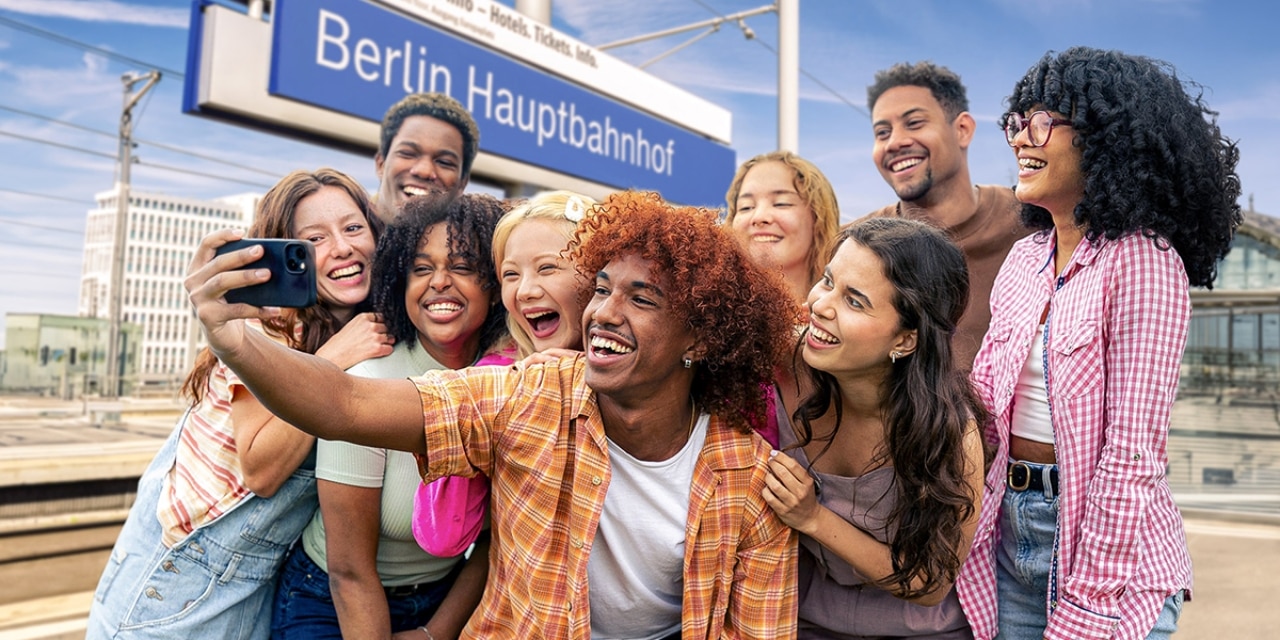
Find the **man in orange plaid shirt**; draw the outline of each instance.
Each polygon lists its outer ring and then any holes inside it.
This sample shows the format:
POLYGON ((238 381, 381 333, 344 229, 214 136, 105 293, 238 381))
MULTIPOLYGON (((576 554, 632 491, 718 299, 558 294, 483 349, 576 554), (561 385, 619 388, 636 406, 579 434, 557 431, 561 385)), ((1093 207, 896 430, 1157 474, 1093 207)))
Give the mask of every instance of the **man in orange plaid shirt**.
POLYGON ((299 428, 321 437, 424 454, 428 481, 440 476, 486 474, 491 478, 494 540, 489 586, 463 637, 494 638, 792 638, 796 629, 796 537, 763 502, 762 494, 771 448, 751 428, 765 419, 764 386, 788 343, 792 323, 781 284, 753 267, 709 211, 673 208, 654 194, 622 193, 612 196, 579 229, 571 254, 586 283, 593 280, 582 319, 586 353, 512 369, 489 367, 433 372, 411 380, 356 379, 312 357, 282 349, 244 329, 240 318, 269 316, 274 310, 225 303, 225 291, 266 280, 264 272, 232 271, 256 258, 251 249, 213 259, 214 248, 237 236, 221 231, 204 239, 186 283, 213 350, 271 410, 299 428))

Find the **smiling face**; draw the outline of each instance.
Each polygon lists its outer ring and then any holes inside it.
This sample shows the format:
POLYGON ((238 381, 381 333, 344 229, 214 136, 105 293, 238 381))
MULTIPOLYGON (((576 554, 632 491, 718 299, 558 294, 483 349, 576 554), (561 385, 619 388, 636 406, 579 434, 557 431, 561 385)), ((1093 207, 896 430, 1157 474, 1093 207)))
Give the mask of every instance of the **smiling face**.
POLYGON ((581 282, 572 264, 561 255, 568 243, 568 234, 574 229, 569 221, 532 219, 522 222, 512 230, 506 242, 503 261, 498 267, 501 284, 502 301, 509 314, 530 337, 537 352, 552 348, 582 350, 582 308, 578 301, 581 282))
POLYGON ((594 292, 583 313, 583 328, 587 343, 586 356, 586 382, 599 395, 619 401, 686 396, 692 383, 693 369, 683 368, 682 361, 686 356, 695 359, 693 333, 674 318, 674 311, 664 294, 665 280, 653 272, 654 262, 629 254, 609 262, 597 275, 594 292))
POLYGON ((389 224, 399 212, 408 198, 426 196, 452 198, 465 188, 468 180, 462 176, 463 152, 463 137, 454 126, 444 121, 424 115, 406 117, 392 140, 386 158, 379 154, 375 159, 375 168, 380 180, 377 202, 378 216, 389 224))
MULTIPOLYGON (((1013 150, 1018 162, 1018 181, 1015 192, 1020 201, 1047 209, 1055 218, 1074 222, 1074 208, 1083 200, 1085 184, 1082 164, 1083 150, 1075 145, 1076 133, 1073 127, 1063 124, 1053 126, 1046 145, 1039 147, 1031 147, 1029 141, 1029 131, 1025 129, 1017 134, 1013 142, 1013 150)), ((1049 112, 1055 118, 1067 118, 1062 113, 1049 112)), ((1025 113, 1024 117, 1041 108, 1037 107, 1025 113)))
POLYGON ((965 151, 972 137, 974 121, 966 111, 950 119, 940 103, 926 87, 906 85, 886 90, 875 102, 872 115, 874 140, 873 159, 882 176, 903 202, 922 201, 928 202, 927 197, 936 186, 948 184, 960 176, 967 182, 965 151))
POLYGON ((787 271, 809 269, 808 257, 814 241, 814 214, 795 187, 795 172, 782 162, 768 161, 753 166, 744 177, 736 202, 736 212, 731 224, 733 231, 755 262, 765 268, 787 271))
POLYGON ((915 349, 916 331, 901 328, 900 317, 894 305, 895 288, 884 274, 881 260, 872 251, 852 240, 846 240, 840 246, 825 270, 823 277, 809 293, 810 323, 803 348, 803 357, 811 367, 830 373, 838 379, 849 377, 884 377, 891 367, 890 354, 895 350, 908 355, 915 349))
POLYGON ((318 299, 327 305, 336 318, 344 322, 354 315, 354 308, 366 299, 370 288, 369 268, 376 244, 373 233, 361 209, 343 189, 332 186, 325 186, 298 201, 294 213, 292 234, 294 238, 308 240, 315 246, 317 293, 318 299))
POLYGON ((476 269, 466 262, 451 255, 447 223, 442 222, 428 228, 410 268, 405 291, 405 307, 418 333, 418 340, 431 356, 446 367, 455 369, 475 361, 481 336, 480 332, 488 313, 491 297, 490 292, 484 290, 476 269))

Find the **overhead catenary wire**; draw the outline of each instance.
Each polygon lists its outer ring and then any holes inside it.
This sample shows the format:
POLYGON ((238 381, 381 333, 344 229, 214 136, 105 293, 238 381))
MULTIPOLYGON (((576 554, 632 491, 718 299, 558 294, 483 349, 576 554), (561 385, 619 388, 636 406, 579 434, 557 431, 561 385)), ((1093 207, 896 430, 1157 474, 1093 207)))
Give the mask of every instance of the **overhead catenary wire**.
POLYGON ((77 235, 83 235, 82 231, 59 227, 38 224, 6 217, 0 217, 0 224, 7 224, 32 228, 59 232, 77 235))
POLYGON ((79 204, 84 204, 92 199, 80 199, 63 196, 18 190, 4 187, 0 187, 0 192, 11 193, 24 196, 55 200, 79 204))
MULTIPOLYGON (((275 178, 279 178, 281 173, 238 163, 174 146, 139 138, 133 138, 134 142, 140 144, 176 153, 275 178)), ((6 111, 87 132, 114 139, 118 137, 117 133, 94 128, 40 114, 6 105, 0 104, 0 110, 6 111)))
POLYGON ((265 189, 270 189, 273 185, 206 173, 147 161, 139 159, 134 164, 141 166, 159 169, 173 172, 202 177, 248 185, 265 189))
POLYGON ((64 144, 2 130, 0 130, 0 135, 19 139, 30 142, 46 145, 113 160, 117 159, 117 154, 95 151, 71 145, 64 144))
POLYGON ((183 72, 154 64, 99 47, 59 34, 42 29, 4 16, 0 16, 0 24, 63 44, 68 46, 97 54, 110 59, 160 71, 166 74, 179 78, 185 77, 183 72))
MULTIPOLYGON (((799 70, 801 74, 814 82, 841 102, 846 105, 865 116, 869 118, 870 114, 864 106, 857 104, 845 97, 836 90, 818 78, 818 77, 801 67, 799 70)), ((765 42, 757 36, 750 39, 756 42, 777 57, 779 52, 771 45, 765 42)), ((724 17, 719 11, 702 0, 692 0, 697 4, 717 16, 724 17)))

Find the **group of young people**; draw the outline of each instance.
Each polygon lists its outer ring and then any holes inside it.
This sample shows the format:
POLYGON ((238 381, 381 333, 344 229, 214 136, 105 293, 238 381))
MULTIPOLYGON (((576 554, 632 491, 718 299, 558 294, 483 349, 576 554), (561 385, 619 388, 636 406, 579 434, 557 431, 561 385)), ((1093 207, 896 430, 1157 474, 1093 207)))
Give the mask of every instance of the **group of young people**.
POLYGON ((458 103, 436 94, 411 95, 388 112, 376 161, 381 188, 372 204, 354 181, 330 170, 291 173, 265 196, 251 230, 215 232, 203 240, 184 282, 209 344, 185 385, 192 405, 141 480, 137 499, 94 597, 88 637, 355 638, 1168 638, 1192 583, 1182 523, 1164 477, 1166 439, 1190 311, 1189 286, 1209 286, 1239 224, 1237 151, 1197 92, 1159 60, 1081 47, 1044 55, 1014 87, 1001 124, 1019 169, 1015 188, 972 185, 964 153, 978 131, 958 76, 932 63, 900 64, 879 73, 869 89, 875 164, 900 201, 842 228, 834 190, 819 168, 790 152, 765 153, 742 164, 727 189, 727 214, 673 205, 654 193, 620 192, 598 202, 579 194, 552 191, 514 204, 464 192, 480 139, 474 123, 458 103), (216 256, 216 248, 242 236, 308 239, 316 245, 319 305, 295 311, 227 303, 226 291, 267 281, 269 272, 242 268, 261 255, 256 247, 216 256))

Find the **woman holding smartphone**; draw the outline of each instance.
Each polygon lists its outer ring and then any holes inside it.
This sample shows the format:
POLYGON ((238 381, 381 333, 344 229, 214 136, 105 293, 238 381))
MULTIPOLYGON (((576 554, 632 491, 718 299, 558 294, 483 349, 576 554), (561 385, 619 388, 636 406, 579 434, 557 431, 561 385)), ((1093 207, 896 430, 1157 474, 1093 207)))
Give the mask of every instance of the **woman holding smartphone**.
MULTIPOLYGON (((139 481, 137 497, 99 583, 90 610, 87 639, 208 637, 262 640, 269 635, 271 598, 280 564, 316 508, 313 438, 270 414, 239 381, 238 377, 205 349, 183 386, 191 406, 139 481)), ((391 352, 394 340, 375 316, 364 311, 375 244, 382 227, 359 183, 336 171, 322 168, 314 172, 293 171, 264 195, 247 237, 309 239, 315 246, 318 305, 285 311, 278 317, 250 325, 289 347, 317 355, 343 367, 391 352)))
MULTIPOLYGON (((403 638, 444 640, 456 638, 481 598, 488 571, 488 539, 483 535, 468 558, 462 554, 476 538, 487 501, 487 478, 445 477, 424 488, 418 463, 412 454, 321 439, 318 448, 319 509, 287 561, 277 590, 272 636, 283 640, 321 638, 403 638), (425 491, 437 498, 420 506, 439 515, 435 522, 450 523, 454 515, 477 526, 426 531, 428 552, 415 537, 415 496, 425 491), (445 486, 452 482, 462 496, 477 495, 474 511, 430 492, 445 486)), ((405 378, 438 369, 459 369, 478 364, 510 364, 511 360, 485 355, 508 341, 491 252, 492 231, 503 211, 500 201, 483 194, 463 194, 449 204, 422 198, 410 199, 385 234, 375 259, 373 299, 397 345, 389 356, 366 361, 348 370, 353 375, 371 378, 405 378)))

